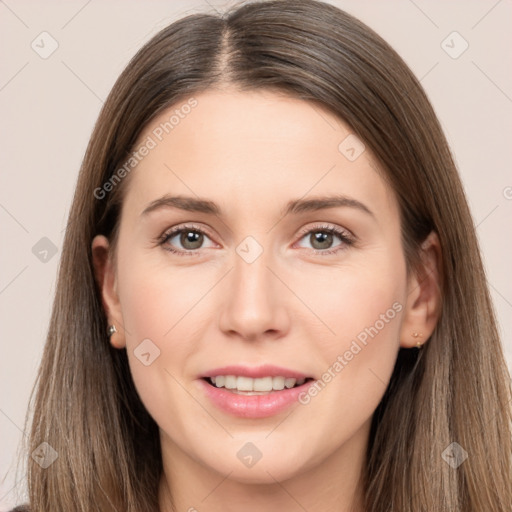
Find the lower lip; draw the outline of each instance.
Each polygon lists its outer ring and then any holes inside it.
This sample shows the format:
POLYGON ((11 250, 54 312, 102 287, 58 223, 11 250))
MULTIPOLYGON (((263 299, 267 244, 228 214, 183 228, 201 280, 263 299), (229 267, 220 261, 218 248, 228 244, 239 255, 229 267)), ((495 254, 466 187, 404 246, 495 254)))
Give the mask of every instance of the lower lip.
POLYGON ((225 412, 232 415, 245 418, 263 418, 275 415, 285 410, 293 404, 298 402, 298 398, 300 394, 306 392, 308 388, 315 380, 310 380, 299 386, 289 389, 284 389, 280 391, 274 391, 261 395, 247 395, 237 394, 223 388, 218 388, 210 384, 203 379, 198 380, 205 393, 216 406, 225 412))

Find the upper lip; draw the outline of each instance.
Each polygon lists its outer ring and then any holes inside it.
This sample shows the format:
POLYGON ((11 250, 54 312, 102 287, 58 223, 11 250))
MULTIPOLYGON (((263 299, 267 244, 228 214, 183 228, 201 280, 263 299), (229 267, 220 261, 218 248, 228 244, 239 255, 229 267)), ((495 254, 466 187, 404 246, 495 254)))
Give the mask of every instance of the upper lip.
POLYGON ((204 373, 201 377, 204 378, 225 375, 243 376, 253 378, 260 378, 269 376, 274 377, 281 376, 287 378, 303 379, 310 377, 309 376, 301 372, 268 364, 256 366, 231 365, 213 369, 204 373))

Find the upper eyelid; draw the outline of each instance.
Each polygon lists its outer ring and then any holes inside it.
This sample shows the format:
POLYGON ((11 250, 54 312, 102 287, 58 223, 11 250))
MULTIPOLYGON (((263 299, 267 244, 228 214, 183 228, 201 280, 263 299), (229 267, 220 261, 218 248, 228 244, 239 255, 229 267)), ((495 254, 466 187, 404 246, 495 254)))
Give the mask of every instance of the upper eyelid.
POLYGON ((168 229, 164 231, 162 237, 169 236, 180 232, 188 229, 192 231, 198 231, 204 234, 211 236, 209 229, 202 226, 197 225, 193 224, 186 224, 182 225, 178 225, 168 229))
MULTIPOLYGON (((210 234, 210 230, 207 229, 202 226, 200 226, 193 224, 186 224, 182 225, 178 225, 174 227, 168 229, 164 231, 162 235, 157 239, 164 242, 175 236, 183 231, 187 230, 193 231, 197 231, 207 236, 213 241, 214 237, 210 234)), ((186 252, 192 252, 191 250, 186 252)))
POLYGON ((345 233, 351 237, 355 237, 354 236, 351 231, 346 228, 323 222, 321 225, 312 226, 301 229, 297 234, 301 236, 314 231, 322 231, 322 230, 338 232, 345 233))

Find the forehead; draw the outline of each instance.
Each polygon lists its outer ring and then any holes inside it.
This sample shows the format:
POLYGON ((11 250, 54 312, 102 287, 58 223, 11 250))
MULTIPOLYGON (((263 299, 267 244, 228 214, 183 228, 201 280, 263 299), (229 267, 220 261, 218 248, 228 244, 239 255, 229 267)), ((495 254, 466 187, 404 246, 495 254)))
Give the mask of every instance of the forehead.
POLYGON ((165 110, 143 130, 136 147, 147 145, 150 149, 133 170, 125 202, 141 213, 147 203, 167 193, 207 197, 222 205, 225 210, 241 205, 247 210, 278 207, 289 199, 332 192, 359 195, 358 199, 370 202, 381 208, 395 208, 393 193, 377 171, 377 165, 369 150, 355 136, 347 125, 331 112, 316 103, 288 97, 282 94, 268 91, 241 92, 232 90, 211 90, 183 100, 165 110))

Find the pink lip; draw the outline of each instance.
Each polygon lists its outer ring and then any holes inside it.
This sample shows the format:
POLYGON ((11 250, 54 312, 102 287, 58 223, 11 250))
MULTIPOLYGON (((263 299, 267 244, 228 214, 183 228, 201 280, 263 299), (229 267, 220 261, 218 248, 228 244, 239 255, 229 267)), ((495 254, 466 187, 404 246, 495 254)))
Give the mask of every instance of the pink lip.
POLYGON ((303 385, 288 389, 284 389, 280 391, 272 391, 267 394, 261 395, 244 395, 234 393, 224 388, 218 388, 210 384, 204 379, 199 379, 198 381, 207 397, 220 409, 225 412, 232 415, 244 418, 263 418, 272 416, 283 411, 295 403, 298 403, 298 398, 300 394, 306 392, 309 386, 315 382, 314 380, 306 381, 303 385))
POLYGON ((268 376, 281 376, 287 378, 296 378, 297 380, 309 377, 309 376, 303 373, 280 367, 266 364, 256 367, 252 367, 236 365, 226 366, 221 368, 217 368, 206 372, 200 377, 213 377, 221 375, 227 375, 242 376, 254 378, 260 378, 268 376))

